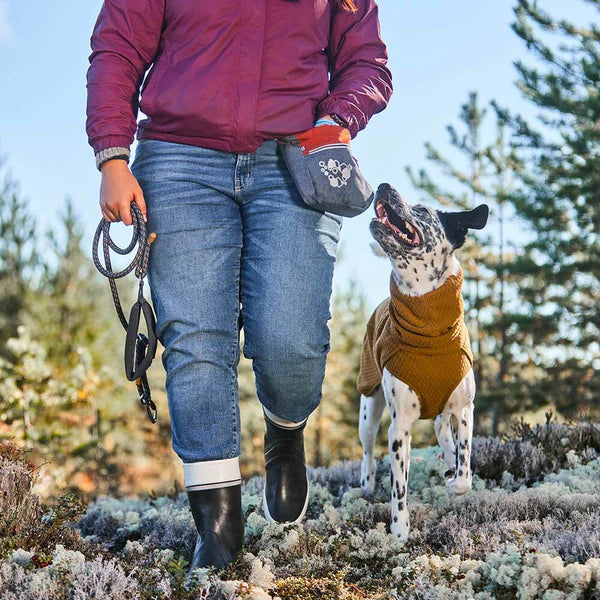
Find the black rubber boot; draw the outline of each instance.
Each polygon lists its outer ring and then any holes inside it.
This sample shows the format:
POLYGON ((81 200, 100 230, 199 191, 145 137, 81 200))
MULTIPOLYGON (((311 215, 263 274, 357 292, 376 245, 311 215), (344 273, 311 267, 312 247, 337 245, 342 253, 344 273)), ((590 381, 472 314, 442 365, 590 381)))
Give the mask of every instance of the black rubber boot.
POLYGON ((193 568, 213 566, 220 569, 228 565, 242 548, 244 536, 244 522, 241 499, 241 483, 233 486, 187 492, 190 507, 198 533, 197 542, 186 580, 186 589, 189 585, 191 580, 191 572, 193 568))
POLYGON ((306 421, 300 426, 294 429, 290 429, 278 426, 265 415, 266 429, 264 437, 265 472, 265 484, 263 494, 263 511, 267 520, 283 523, 299 523, 305 515, 308 503, 309 485, 306 469, 303 437, 306 421))

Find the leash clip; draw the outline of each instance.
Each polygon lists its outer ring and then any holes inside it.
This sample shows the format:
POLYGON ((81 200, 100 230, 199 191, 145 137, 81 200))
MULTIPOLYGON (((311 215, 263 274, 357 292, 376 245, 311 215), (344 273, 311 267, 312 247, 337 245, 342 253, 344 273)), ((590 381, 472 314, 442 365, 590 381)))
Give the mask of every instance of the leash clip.
POLYGON ((150 389, 148 383, 146 374, 144 374, 136 380, 136 384, 139 396, 140 403, 145 406, 148 417, 152 423, 156 423, 157 417, 157 408, 150 395, 150 389))

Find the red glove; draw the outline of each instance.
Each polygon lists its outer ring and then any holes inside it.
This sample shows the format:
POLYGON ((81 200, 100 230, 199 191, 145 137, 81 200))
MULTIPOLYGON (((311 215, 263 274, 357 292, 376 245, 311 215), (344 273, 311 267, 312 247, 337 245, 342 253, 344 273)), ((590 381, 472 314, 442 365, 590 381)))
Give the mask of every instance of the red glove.
POLYGON ((315 151, 319 151, 327 147, 347 147, 349 150, 351 139, 351 135, 348 129, 338 125, 320 125, 296 134, 298 140, 303 154, 308 155, 315 151))

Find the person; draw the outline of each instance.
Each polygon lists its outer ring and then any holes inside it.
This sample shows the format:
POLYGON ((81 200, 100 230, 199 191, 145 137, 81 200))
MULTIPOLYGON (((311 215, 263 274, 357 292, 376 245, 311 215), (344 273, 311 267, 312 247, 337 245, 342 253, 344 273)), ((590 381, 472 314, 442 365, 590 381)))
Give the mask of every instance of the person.
POLYGON ((92 33, 87 78, 87 135, 101 173, 100 206, 104 219, 131 224, 130 202, 134 201, 157 236, 149 255, 148 278, 165 373, 173 449, 182 462, 185 487, 198 534, 191 566, 226 566, 243 546, 244 523, 241 505, 240 434, 237 375, 240 348, 238 320, 241 312, 244 332, 243 353, 252 361, 257 393, 265 415, 265 481, 263 505, 267 519, 287 523, 299 522, 305 515, 309 491, 302 437, 308 417, 319 405, 330 336, 328 325, 333 271, 343 217, 309 207, 303 202, 278 149, 278 138, 332 123, 347 128, 353 138, 389 101, 393 87, 386 46, 381 38, 378 8, 374 0, 219 0, 210 3, 191 0, 104 0, 92 33), (130 147, 137 132, 138 145, 129 170, 130 147), (139 107, 147 118, 135 123, 139 107))

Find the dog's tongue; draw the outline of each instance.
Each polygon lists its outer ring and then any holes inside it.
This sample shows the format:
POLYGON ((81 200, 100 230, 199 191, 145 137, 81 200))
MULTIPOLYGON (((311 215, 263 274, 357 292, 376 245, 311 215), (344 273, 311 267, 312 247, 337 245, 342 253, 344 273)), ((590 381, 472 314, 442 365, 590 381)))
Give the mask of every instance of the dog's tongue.
POLYGON ((384 207, 382 202, 378 200, 375 207, 376 213, 379 218, 386 218, 387 214, 384 207))

